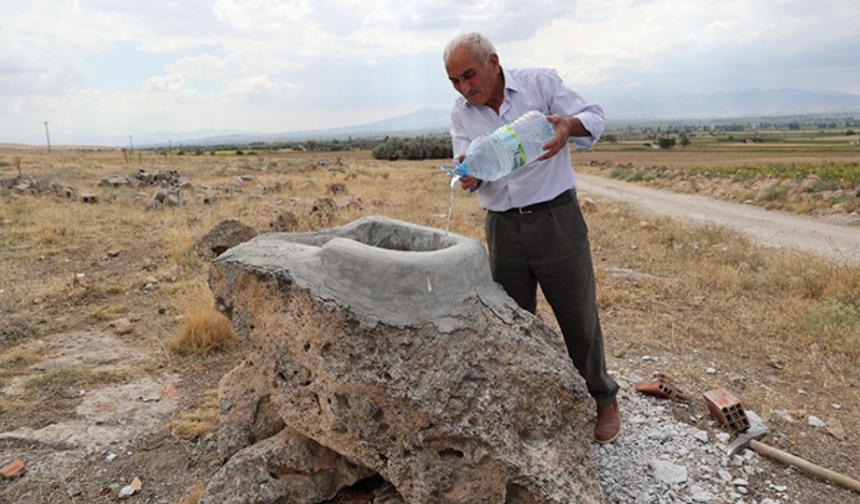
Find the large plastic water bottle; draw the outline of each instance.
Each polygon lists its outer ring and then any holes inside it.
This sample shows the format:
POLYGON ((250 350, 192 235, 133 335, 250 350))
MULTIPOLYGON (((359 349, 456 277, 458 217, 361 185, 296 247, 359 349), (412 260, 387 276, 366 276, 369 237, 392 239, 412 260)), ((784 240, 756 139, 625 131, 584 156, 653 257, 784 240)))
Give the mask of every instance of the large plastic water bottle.
POLYGON ((540 157, 544 152, 543 148, 554 136, 554 128, 541 112, 533 110, 524 114, 512 122, 479 137, 472 141, 462 162, 455 167, 442 167, 453 176, 472 176, 485 181, 494 181, 508 174, 514 170, 540 157))

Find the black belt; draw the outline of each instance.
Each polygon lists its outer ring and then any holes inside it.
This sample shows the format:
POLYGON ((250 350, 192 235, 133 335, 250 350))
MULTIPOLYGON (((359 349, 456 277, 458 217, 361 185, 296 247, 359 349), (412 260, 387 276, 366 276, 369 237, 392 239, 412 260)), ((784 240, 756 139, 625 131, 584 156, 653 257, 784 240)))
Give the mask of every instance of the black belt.
POLYGON ((528 214, 541 211, 571 203, 574 201, 575 194, 574 190, 566 190, 557 196, 552 200, 533 204, 527 206, 514 208, 496 213, 503 214, 528 214))

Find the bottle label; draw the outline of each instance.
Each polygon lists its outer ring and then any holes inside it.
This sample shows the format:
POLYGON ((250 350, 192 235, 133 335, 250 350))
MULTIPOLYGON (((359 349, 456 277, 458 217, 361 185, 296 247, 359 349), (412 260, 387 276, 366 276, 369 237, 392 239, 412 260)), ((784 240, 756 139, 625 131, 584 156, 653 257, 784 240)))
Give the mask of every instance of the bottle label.
POLYGON ((503 143, 513 156, 515 168, 526 164, 526 154, 521 141, 515 130, 508 124, 506 124, 497 129, 494 133, 503 143))

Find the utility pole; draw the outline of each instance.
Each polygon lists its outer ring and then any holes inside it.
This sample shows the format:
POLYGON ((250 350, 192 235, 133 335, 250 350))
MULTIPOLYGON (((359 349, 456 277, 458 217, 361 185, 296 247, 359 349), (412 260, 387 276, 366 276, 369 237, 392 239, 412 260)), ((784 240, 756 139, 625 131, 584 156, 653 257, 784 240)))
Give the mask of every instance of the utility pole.
POLYGON ((130 151, 132 152, 134 151, 132 137, 133 139, 133 135, 129 135, 129 137, 130 151))
POLYGON ((45 127, 47 142, 47 146, 49 154, 51 151, 51 145, 49 133, 48 125, 50 121, 42 121, 45 127))

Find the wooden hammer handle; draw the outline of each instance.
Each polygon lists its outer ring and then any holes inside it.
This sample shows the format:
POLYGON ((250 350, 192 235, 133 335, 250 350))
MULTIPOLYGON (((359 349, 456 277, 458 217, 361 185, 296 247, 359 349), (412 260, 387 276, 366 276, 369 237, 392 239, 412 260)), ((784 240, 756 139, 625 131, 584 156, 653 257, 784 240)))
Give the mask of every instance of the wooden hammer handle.
POLYGON ((751 440, 749 446, 757 452, 768 456, 783 463, 797 467, 821 478, 853 490, 860 493, 860 481, 839 473, 832 471, 810 462, 755 440, 751 440))

